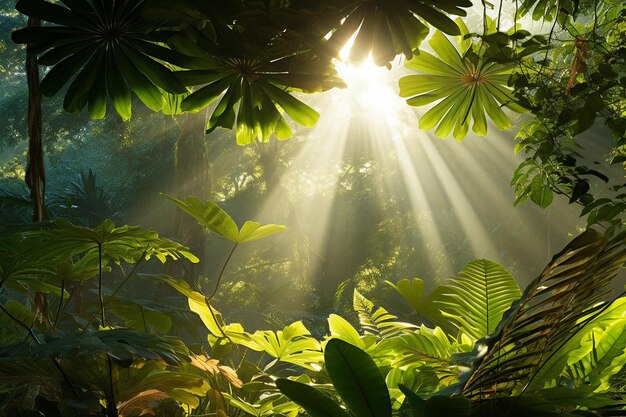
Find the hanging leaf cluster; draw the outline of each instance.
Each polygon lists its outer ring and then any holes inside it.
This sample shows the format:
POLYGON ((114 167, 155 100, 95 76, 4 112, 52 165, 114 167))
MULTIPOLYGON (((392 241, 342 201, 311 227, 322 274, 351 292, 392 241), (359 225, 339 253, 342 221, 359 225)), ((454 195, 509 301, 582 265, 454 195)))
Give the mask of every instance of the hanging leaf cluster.
POLYGON ((473 6, 470 0, 447 0, 437 1, 427 0, 409 1, 405 0, 369 1, 345 2, 336 15, 337 21, 326 47, 335 57, 351 37, 355 36, 349 59, 355 62, 360 62, 368 58, 370 52, 375 63, 380 66, 387 64, 399 53, 404 54, 407 59, 411 59, 413 53, 419 46, 429 32, 428 23, 450 35, 459 35, 459 27, 448 17, 447 13, 460 16, 467 16, 464 8, 473 6))
POLYGON ((422 116, 419 122, 420 129, 428 130, 436 127, 435 134, 445 139, 451 132, 456 140, 462 140, 466 135, 473 119, 472 131, 477 134, 483 136, 487 133, 487 115, 499 129, 508 129, 512 124, 501 107, 506 107, 517 112, 526 112, 524 108, 515 102, 512 91, 507 85, 513 67, 489 61, 479 54, 481 48, 464 37, 469 32, 462 22, 458 21, 464 35, 458 38, 459 50, 442 32, 436 32, 428 43, 436 55, 423 51, 405 64, 407 68, 420 72, 420 74, 402 77, 399 82, 401 97, 408 97, 407 104, 414 106, 422 106, 438 102, 422 116))
POLYGON ((312 127, 318 121, 319 113, 292 95, 291 92, 318 92, 345 85, 337 75, 333 65, 329 59, 321 59, 309 51, 294 52, 292 43, 298 36, 288 28, 276 29, 272 22, 266 23, 269 27, 244 27, 245 20, 232 27, 225 27, 218 34, 217 43, 212 41, 212 30, 191 27, 171 38, 169 43, 173 49, 195 58, 197 62, 186 71, 179 72, 178 77, 185 86, 200 86, 181 102, 181 110, 187 112, 197 112, 217 101, 206 127, 208 133, 219 127, 231 129, 235 126, 237 143, 243 146, 255 140, 268 141, 273 133, 279 141, 291 137, 292 132, 284 113, 301 126, 312 127))
POLYGON ((131 118, 131 91, 151 110, 158 111, 164 106, 163 91, 174 94, 181 94, 187 91, 174 74, 161 60, 177 60, 174 53, 158 43, 163 41, 167 33, 154 31, 148 21, 141 18, 146 2, 142 0, 133 1, 115 0, 65 0, 57 4, 42 0, 19 0, 15 9, 26 15, 54 24, 50 26, 25 28, 15 31, 12 36, 15 42, 25 44, 39 53, 39 65, 52 67, 41 82, 41 92, 48 97, 58 93, 65 85, 69 84, 64 101, 64 109, 69 112, 79 112, 87 105, 91 118, 100 119, 106 115, 108 99, 123 120, 131 118))

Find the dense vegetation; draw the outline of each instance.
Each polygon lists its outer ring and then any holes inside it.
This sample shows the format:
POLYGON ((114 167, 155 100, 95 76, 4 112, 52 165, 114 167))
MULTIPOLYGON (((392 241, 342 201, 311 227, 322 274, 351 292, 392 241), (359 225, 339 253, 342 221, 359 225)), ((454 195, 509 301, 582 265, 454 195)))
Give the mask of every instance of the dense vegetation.
MULTIPOLYGON (((0 53, 2 127, 0 179, 0 416, 163 416, 308 415, 314 417, 623 415, 626 411, 626 302, 622 272, 626 259, 624 168, 626 160, 626 8, 621 2, 517 0, 474 5, 468 0, 323 0, 205 2, 193 0, 22 0, 2 7, 0 53), (406 66, 397 86, 408 107, 425 107, 413 124, 442 138, 489 134, 515 127, 515 151, 524 155, 514 172, 495 171, 499 154, 492 156, 493 175, 509 175, 515 194, 509 205, 534 204, 539 211, 563 202, 578 206, 584 226, 557 212, 548 225, 505 219, 496 204, 469 218, 491 231, 479 240, 515 273, 488 259, 470 259, 477 244, 465 234, 472 232, 450 193, 436 201, 437 177, 427 186, 411 178, 400 163, 420 148, 346 143, 342 155, 327 155, 304 132, 319 122, 314 98, 345 85, 338 72, 340 52, 350 39, 354 42, 344 61, 356 65, 370 59, 379 67, 406 66), (518 249, 526 229, 557 226, 572 239, 560 250, 547 244, 551 259, 546 265, 529 265, 518 249), (415 212, 412 192, 391 192, 391 184, 419 187, 434 209, 415 212), (301 216, 301 208, 326 213, 327 224, 301 216), (434 241, 433 228, 449 231, 434 241), (256 207, 272 198, 271 208, 256 207), (478 10, 478 21, 466 17, 478 10), (399 278, 411 274, 431 278, 399 278)), ((468 175, 462 185, 465 205, 486 197, 485 185, 468 175)), ((463 164, 446 146, 437 145, 442 160, 463 164)), ((430 176, 455 176, 432 161, 430 176)), ((524 246, 545 248, 547 243, 526 240, 524 246)), ((454 152, 474 152, 466 140, 454 152)))

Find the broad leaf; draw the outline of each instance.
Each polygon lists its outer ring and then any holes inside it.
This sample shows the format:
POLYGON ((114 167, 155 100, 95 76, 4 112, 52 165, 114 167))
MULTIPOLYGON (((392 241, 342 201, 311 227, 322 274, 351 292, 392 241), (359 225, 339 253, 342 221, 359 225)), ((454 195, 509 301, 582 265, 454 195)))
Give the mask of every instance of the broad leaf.
POLYGON ((302 383, 282 378, 280 378, 275 381, 278 389, 291 400, 302 407, 312 417, 349 417, 351 416, 329 397, 315 388, 302 383))
POLYGON ((306 328, 300 320, 289 325, 281 331, 257 331, 252 335, 252 339, 259 347, 259 348, 273 357, 278 361, 286 362, 296 364, 308 369, 316 370, 315 365, 321 361, 322 356, 321 347, 318 341, 310 336, 310 332, 306 328))
POLYGON ((391 403, 389 393, 382 374, 370 356, 359 348, 339 339, 331 339, 325 347, 324 356, 326 369, 337 392, 350 410, 358 417, 391 417, 391 403))

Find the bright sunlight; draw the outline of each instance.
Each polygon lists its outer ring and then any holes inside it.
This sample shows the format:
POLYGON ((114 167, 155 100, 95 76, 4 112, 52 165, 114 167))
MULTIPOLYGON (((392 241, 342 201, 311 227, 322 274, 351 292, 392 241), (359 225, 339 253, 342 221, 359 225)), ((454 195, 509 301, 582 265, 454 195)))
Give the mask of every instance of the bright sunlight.
POLYGON ((374 64, 371 56, 364 62, 357 65, 348 62, 348 58, 353 42, 352 38, 342 49, 339 55, 341 60, 336 61, 336 67, 339 74, 345 81, 352 100, 351 106, 353 111, 356 110, 369 114, 373 114, 383 112, 387 114, 398 111, 404 103, 395 90, 395 82, 393 78, 390 74, 390 70, 384 67, 379 67, 374 64))

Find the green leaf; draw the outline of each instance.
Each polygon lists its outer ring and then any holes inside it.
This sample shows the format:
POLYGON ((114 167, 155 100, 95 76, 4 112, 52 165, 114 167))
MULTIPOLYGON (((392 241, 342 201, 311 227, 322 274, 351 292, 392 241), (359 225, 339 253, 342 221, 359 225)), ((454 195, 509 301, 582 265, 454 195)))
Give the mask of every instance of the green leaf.
POLYGON ((472 261, 465 265, 459 273, 457 278, 451 280, 452 284, 443 286, 438 300, 433 301, 441 310, 443 316, 451 320, 454 325, 475 339, 479 339, 494 332, 503 315, 520 296, 521 292, 514 278, 502 266, 484 259, 472 261))
POLYGON ((449 35, 460 35, 460 30, 456 23, 444 14, 429 6, 428 5, 415 2, 413 3, 413 7, 416 13, 437 28, 449 35))
POLYGON ((349 417, 351 416, 329 397, 320 391, 311 386, 283 378, 280 378, 275 381, 278 389, 291 400, 302 407, 312 417, 349 417))
POLYGON ((91 59, 94 54, 94 51, 90 49, 85 49, 65 59, 53 67, 42 80, 40 86, 42 94, 46 96, 54 96, 71 78, 75 76, 86 63, 91 59))
POLYGON ((116 111, 123 120, 129 120, 131 117, 131 96, 127 85, 120 71, 113 52, 112 51, 107 54, 106 84, 108 95, 116 111))
POLYGON ((313 127, 319 118, 319 113, 301 101, 297 99, 288 93, 270 83, 261 83, 260 86, 271 98, 279 106, 297 123, 305 127, 313 127))
POLYGON ((340 339, 362 349, 365 349, 365 344, 356 329, 345 319, 335 314, 330 314, 327 320, 328 322, 331 337, 340 339))
POLYGON ((128 85, 141 101, 149 108, 154 111, 160 111, 164 103, 164 99, 163 95, 159 90, 145 75, 141 73, 122 51, 115 47, 114 52, 115 60, 117 63, 119 69, 128 85))
POLYGON ((378 368, 370 356, 362 350, 340 339, 331 339, 327 344, 324 352, 324 356, 326 369, 337 392, 350 410, 358 417, 391 417, 391 402, 388 390, 383 377, 378 368))
POLYGON ((198 221, 200 225, 235 243, 239 242, 239 231, 237 226, 233 219, 223 210, 218 206, 210 201, 203 203, 195 197, 189 197, 182 201, 162 193, 160 195, 171 201, 188 214, 198 221))
POLYGON ((279 361, 291 363, 301 366, 308 369, 315 370, 317 365, 321 360, 322 356, 320 344, 317 340, 310 336, 310 332, 306 328, 300 320, 287 326, 281 331, 256 331, 252 336, 252 340, 264 351, 279 361))
POLYGON ((191 311, 195 312, 200 318, 210 332, 217 337, 225 337, 225 333, 222 329, 223 321, 219 312, 212 307, 204 295, 198 292, 189 290, 187 297, 188 297, 188 305, 191 311))
POLYGON ((130 45, 120 43, 121 50, 126 56, 132 64, 136 66, 151 82, 168 92, 174 94, 182 94, 187 92, 186 88, 181 84, 172 71, 167 68, 153 59, 136 50, 130 45))
POLYGON ((389 285, 396 290, 397 293, 402 297, 417 311, 419 310, 424 298, 424 281, 418 278, 410 279, 402 279, 395 284, 389 281, 384 281, 389 285))
POLYGON ((237 242, 242 243, 249 242, 265 238, 274 234, 281 231, 286 230, 286 226, 274 224, 262 225, 256 222, 250 221, 246 221, 239 232, 237 242))
MULTIPOLYGON (((487 386, 491 391, 490 397, 507 397, 526 391, 530 383, 539 376, 542 366, 586 324, 584 317, 590 318, 604 306, 596 302, 607 294, 607 286, 626 262, 626 248, 623 243, 624 235, 619 235, 608 241, 598 232, 588 229, 570 243, 552 259, 540 276, 531 282, 520 299, 505 314, 493 335, 478 342, 474 349, 473 370, 463 389, 463 394, 471 398, 484 398, 487 386)), ((541 388, 544 383, 537 382, 541 388)))
POLYGON ((195 91, 183 100, 181 104, 181 109, 184 111, 197 111, 206 107, 214 101, 231 85, 242 82, 235 76, 227 76, 219 79, 195 91))
POLYGON ((531 183, 530 193, 530 197, 533 202, 542 208, 546 208, 552 203, 553 199, 553 193, 550 189, 544 182, 542 174, 537 174, 533 179, 531 183))

